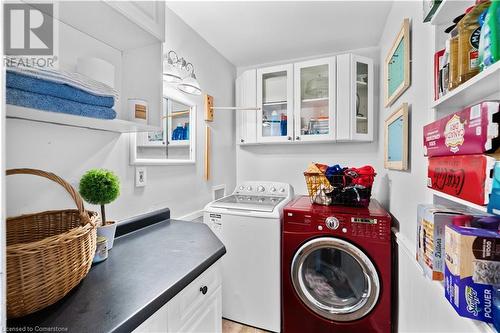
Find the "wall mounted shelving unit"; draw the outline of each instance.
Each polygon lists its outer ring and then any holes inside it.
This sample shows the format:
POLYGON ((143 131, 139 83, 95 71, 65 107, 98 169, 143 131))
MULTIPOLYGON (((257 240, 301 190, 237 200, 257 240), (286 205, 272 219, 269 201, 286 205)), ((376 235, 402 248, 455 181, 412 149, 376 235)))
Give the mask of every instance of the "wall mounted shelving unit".
POLYGON ((7 105, 6 110, 6 117, 12 119, 19 119, 37 122, 53 124, 64 126, 75 127, 119 133, 144 132, 152 132, 161 130, 161 128, 154 126, 118 119, 107 120, 68 114, 39 110, 17 106, 7 105))
MULTIPOLYGON (((7 119, 20 119, 30 121, 119 133, 159 131, 163 89, 162 82, 163 46, 165 30, 165 8, 163 2, 145 2, 133 1, 125 2, 103 1, 92 1, 64 2, 55 2, 52 15, 55 23, 56 54, 59 66, 70 71, 76 71, 77 59, 82 56, 99 57, 113 64, 115 68, 115 88, 119 94, 119 100, 113 107, 117 114, 117 119, 106 120, 8 105, 5 112, 7 119), (148 101, 149 125, 128 121, 128 98, 139 98, 148 101)), ((47 10, 30 1, 29 5, 42 11, 47 10)))
MULTIPOLYGON (((500 61, 475 76, 437 100, 431 101, 430 106, 432 111, 430 121, 434 121, 452 113, 482 101, 490 99, 500 99, 500 61)), ((428 56, 434 59, 434 53, 444 48, 447 35, 444 31, 447 27, 451 25, 454 18, 464 13, 467 7, 474 5, 474 1, 443 0, 430 22, 433 26, 434 46, 434 52, 428 56)), ((486 206, 481 206, 441 192, 432 189, 428 189, 432 195, 434 203, 443 204, 447 206, 454 206, 467 209, 472 212, 483 213, 487 211, 486 206)), ((496 331, 493 326, 483 322, 475 320, 470 320, 471 326, 482 332, 491 333, 495 333, 496 331)), ((438 284, 443 287, 442 282, 438 284)))

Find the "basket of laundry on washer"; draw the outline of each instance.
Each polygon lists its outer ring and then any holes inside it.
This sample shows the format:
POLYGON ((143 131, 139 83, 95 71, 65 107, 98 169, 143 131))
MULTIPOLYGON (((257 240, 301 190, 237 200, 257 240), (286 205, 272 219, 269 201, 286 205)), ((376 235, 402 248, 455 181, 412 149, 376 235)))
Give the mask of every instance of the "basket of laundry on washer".
POLYGON ((368 207, 370 202, 372 186, 376 175, 374 168, 368 165, 358 168, 343 168, 339 165, 330 166, 318 163, 311 163, 304 173, 307 187, 311 202, 322 205, 341 205, 359 207, 368 207))

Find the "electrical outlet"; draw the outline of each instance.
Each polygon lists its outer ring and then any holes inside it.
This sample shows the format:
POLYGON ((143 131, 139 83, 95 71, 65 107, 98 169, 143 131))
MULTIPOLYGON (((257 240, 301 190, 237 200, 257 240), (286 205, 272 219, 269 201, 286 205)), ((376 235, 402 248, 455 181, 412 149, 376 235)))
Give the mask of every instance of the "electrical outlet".
POLYGON ((147 177, 146 168, 144 167, 136 167, 135 170, 135 183, 136 187, 142 187, 146 186, 147 182, 147 177))

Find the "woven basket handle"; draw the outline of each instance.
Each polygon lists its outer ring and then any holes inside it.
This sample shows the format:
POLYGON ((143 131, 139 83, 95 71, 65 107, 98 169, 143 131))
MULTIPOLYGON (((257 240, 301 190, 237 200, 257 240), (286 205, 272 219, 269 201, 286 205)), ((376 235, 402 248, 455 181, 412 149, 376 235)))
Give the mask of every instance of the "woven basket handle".
POLYGON ((87 217, 81 220, 83 221, 89 221, 88 216, 85 211, 83 201, 79 193, 67 182, 63 179, 56 175, 52 173, 37 169, 25 168, 18 168, 16 169, 12 169, 6 170, 6 175, 23 174, 28 174, 46 178, 55 182, 62 186, 70 195, 76 205, 81 217, 87 217))

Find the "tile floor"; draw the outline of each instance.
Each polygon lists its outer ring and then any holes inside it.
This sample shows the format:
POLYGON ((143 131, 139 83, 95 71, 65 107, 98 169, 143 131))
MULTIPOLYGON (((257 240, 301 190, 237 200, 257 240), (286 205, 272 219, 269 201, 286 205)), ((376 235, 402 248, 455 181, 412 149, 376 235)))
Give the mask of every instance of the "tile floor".
POLYGON ((263 330, 249 326, 244 325, 239 323, 223 319, 222 322, 222 333, 267 333, 268 331, 263 330))

